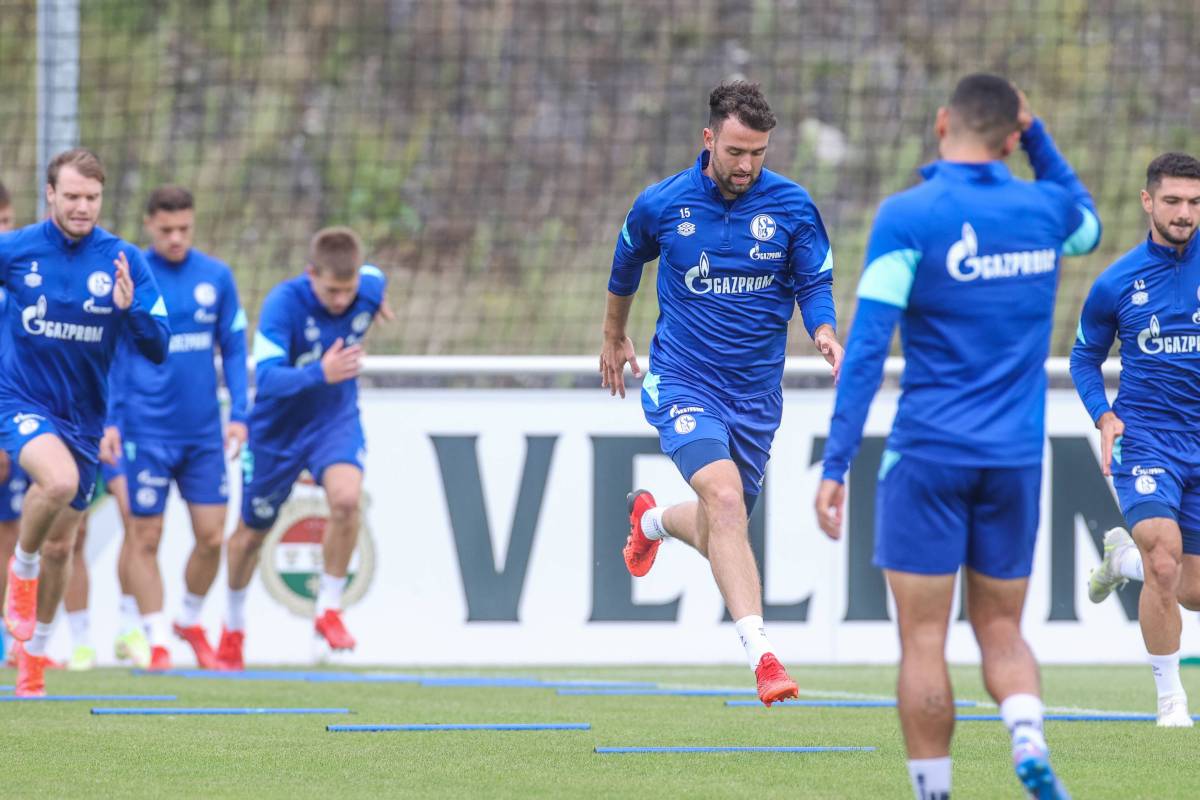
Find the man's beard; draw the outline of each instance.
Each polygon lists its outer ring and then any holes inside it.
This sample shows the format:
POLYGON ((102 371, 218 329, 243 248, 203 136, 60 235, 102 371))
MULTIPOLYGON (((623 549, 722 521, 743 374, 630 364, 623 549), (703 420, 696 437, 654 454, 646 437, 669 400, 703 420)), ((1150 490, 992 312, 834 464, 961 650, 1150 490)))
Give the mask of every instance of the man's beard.
POLYGON ((1175 246, 1179 246, 1186 245, 1194 236, 1196 232, 1196 226, 1192 226, 1189 234, 1181 239, 1170 234, 1170 226, 1163 226, 1155 221, 1155 227, 1164 240, 1175 246))

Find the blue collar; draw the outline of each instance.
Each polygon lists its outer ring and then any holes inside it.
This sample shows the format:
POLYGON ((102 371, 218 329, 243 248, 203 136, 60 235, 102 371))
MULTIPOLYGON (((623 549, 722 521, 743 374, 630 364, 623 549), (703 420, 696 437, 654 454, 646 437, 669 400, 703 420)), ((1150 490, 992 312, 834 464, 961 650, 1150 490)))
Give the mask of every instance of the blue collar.
POLYGON ((85 236, 78 240, 72 240, 63 233, 51 219, 46 219, 42 225, 44 234, 48 241, 63 249, 70 251, 78 250, 93 239, 97 230, 96 226, 85 236))
POLYGON ((728 201, 721 192, 716 182, 705 173, 710 161, 710 152, 704 148, 697 158, 692 171, 693 179, 702 190, 719 201, 731 206, 743 198, 755 194, 763 182, 763 171, 745 193, 728 201))
POLYGON ((1174 246, 1161 245, 1153 241, 1148 232, 1145 245, 1148 252, 1153 257, 1167 261, 1173 264, 1189 260, 1197 253, 1198 246, 1197 241, 1200 236, 1194 234, 1186 246, 1182 254, 1178 253, 1174 246))
POLYGON ((999 184, 1013 180, 1011 173, 1003 161, 998 160, 978 163, 968 163, 939 160, 920 168, 919 172, 928 181, 936 175, 961 182, 983 184, 999 184))

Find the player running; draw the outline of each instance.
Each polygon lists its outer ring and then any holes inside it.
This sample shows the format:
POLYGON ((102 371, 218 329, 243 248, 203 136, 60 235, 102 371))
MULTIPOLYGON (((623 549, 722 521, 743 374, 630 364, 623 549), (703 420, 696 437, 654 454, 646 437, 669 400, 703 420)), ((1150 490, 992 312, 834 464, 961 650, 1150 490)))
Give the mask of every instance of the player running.
POLYGON ((1179 605, 1200 611, 1200 335, 1200 250, 1195 233, 1200 222, 1200 161, 1182 153, 1166 153, 1150 162, 1141 201, 1150 222, 1148 238, 1102 272, 1085 300, 1070 365, 1078 393, 1101 434, 1101 461, 1104 474, 1112 476, 1123 515, 1134 535, 1119 527, 1105 533, 1105 557, 1089 581, 1089 598, 1098 603, 1130 579, 1145 581, 1139 602, 1139 619, 1158 693, 1157 725, 1164 727, 1193 726, 1178 668, 1182 620, 1179 605), (1108 404, 1101 369, 1115 338, 1120 340, 1121 378, 1115 404, 1108 404))
POLYGON ((0 353, 0 445, 29 475, 31 484, 24 499, 19 540, 10 565, 4 605, 4 620, 12 637, 27 643, 18 659, 17 695, 30 696, 44 694, 45 649, 54 616, 65 586, 76 527, 94 489, 107 399, 107 374, 122 334, 130 336, 149 359, 163 361, 169 336, 165 306, 152 276, 136 248, 98 227, 105 173, 96 155, 76 148, 56 156, 48 166, 46 193, 49 219, 0 236, 0 277, 12 305, 6 316, 11 344, 0 353))
POLYGON ((625 397, 623 370, 628 362, 635 376, 642 376, 625 326, 645 262, 658 258, 659 317, 642 386, 642 404, 647 421, 658 430, 662 448, 695 491, 698 500, 659 508, 649 492, 638 489, 629 495, 630 531, 624 551, 625 565, 635 577, 647 575, 663 540, 669 536, 689 544, 707 558, 755 674, 761 701, 768 705, 799 693, 764 634, 760 576, 748 538, 748 519, 759 496, 771 443, 783 412, 781 383, 789 321, 797 304, 807 331, 837 375, 843 351, 835 336, 831 249, 821 217, 804 188, 763 166, 770 133, 777 122, 757 85, 738 81, 719 85, 709 96, 709 126, 703 130, 703 149, 694 166, 646 189, 635 202, 618 237, 609 285, 600 362, 602 385, 625 397))
POLYGON ((144 223, 153 244, 143 253, 169 309, 172 334, 165 366, 157 366, 125 342, 113 371, 109 425, 116 427, 122 442, 132 518, 125 572, 138 605, 151 647, 150 670, 171 668, 162 576, 157 557, 169 487, 174 480, 189 510, 196 542, 185 567, 182 613, 173 626, 176 635, 191 645, 200 668, 216 669, 216 658, 200 621, 203 603, 219 569, 228 494, 225 454, 238 452, 247 438, 246 314, 241 308, 232 271, 226 264, 192 247, 194 231, 194 201, 190 192, 178 186, 156 188, 148 198, 144 223), (223 441, 214 348, 219 348, 225 381, 231 397, 230 419, 223 441))
POLYGON ((841 536, 845 475, 859 446, 868 409, 879 384, 895 326, 899 321, 905 364, 897 413, 880 468, 876 505, 875 564, 883 569, 896 602, 901 648, 898 709, 908 751, 911 783, 917 798, 948 798, 951 785, 950 745, 955 711, 944 651, 957 571, 965 565, 967 612, 981 650, 984 681, 1010 731, 1014 768, 1025 787, 1037 798, 1067 797, 1051 768, 1043 731, 1038 668, 1019 630, 1038 526, 1044 427, 1045 373, 1061 257, 1094 250, 1101 233, 1092 198, 1018 92, 1004 78, 976 73, 961 80, 935 122, 941 159, 920 170, 926 181, 883 201, 869 238, 856 318, 849 338, 816 503, 818 525, 834 540, 841 536), (1020 142, 1038 179, 1032 183, 1014 179, 1003 162, 1020 142))
POLYGON ((359 530, 365 443, 357 402, 363 340, 376 314, 391 318, 384 301, 386 280, 379 268, 363 264, 363 247, 357 235, 346 227, 332 227, 319 231, 311 241, 307 271, 273 289, 264 302, 253 344, 256 379, 255 401, 249 419, 249 442, 243 454, 243 486, 241 522, 228 543, 229 601, 217 656, 223 669, 243 669, 244 611, 245 596, 263 540, 305 468, 325 490, 331 512, 323 543, 323 568, 316 606, 315 629, 334 650, 352 650, 356 644, 342 620, 341 600, 359 530))

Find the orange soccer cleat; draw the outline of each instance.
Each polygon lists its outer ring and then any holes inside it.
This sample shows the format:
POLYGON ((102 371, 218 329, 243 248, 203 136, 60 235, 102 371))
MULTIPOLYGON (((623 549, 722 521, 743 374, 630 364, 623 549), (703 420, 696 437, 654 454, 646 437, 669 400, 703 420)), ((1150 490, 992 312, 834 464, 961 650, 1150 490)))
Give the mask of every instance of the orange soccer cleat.
POLYGON ((323 614, 315 619, 315 631, 323 636, 332 650, 353 650, 357 643, 345 627, 340 611, 328 608, 323 614))
POLYGON ((48 657, 31 655, 22 648, 17 653, 17 680, 14 694, 18 697, 41 697, 46 695, 45 689, 44 672, 50 665, 48 657))
POLYGON ((217 656, 207 641, 204 629, 201 625, 182 626, 178 623, 174 623, 173 628, 174 633, 190 645, 194 653, 198 665, 201 669, 212 670, 219 668, 217 656))
POLYGON ((231 631, 223 627, 216 654, 217 669, 228 671, 244 671, 243 653, 244 631, 231 631))
POLYGON ((156 645, 151 647, 151 660, 148 669, 151 671, 166 671, 172 668, 171 658, 168 649, 164 646, 156 645))
POLYGON ((14 572, 15 557, 9 561, 3 614, 6 627, 14 639, 27 642, 33 635, 36 622, 38 579, 21 579, 14 572))
POLYGON ((798 697, 798 686, 789 676, 783 666, 772 653, 766 653, 761 658, 755 670, 758 694, 761 701, 769 708, 774 702, 798 697))
POLYGON ((641 577, 647 574, 652 567, 662 540, 649 540, 642 531, 641 520, 646 511, 656 506, 653 496, 646 490, 636 490, 626 496, 630 518, 630 532, 623 550, 623 556, 628 570, 634 577, 641 577))

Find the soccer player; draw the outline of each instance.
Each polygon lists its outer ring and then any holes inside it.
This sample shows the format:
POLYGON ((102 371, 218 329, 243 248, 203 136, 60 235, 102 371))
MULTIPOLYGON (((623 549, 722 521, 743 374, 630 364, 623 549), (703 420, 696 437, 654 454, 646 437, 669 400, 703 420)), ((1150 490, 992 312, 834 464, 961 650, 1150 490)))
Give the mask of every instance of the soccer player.
POLYGON ((1047 359, 1061 256, 1090 252, 1099 242, 1100 229, 1092 198, 1013 85, 1001 77, 977 73, 959 81, 947 106, 938 110, 935 125, 941 159, 921 169, 925 182, 886 199, 880 206, 868 241, 865 270, 859 284, 857 314, 850 334, 815 506, 819 527, 834 540, 841 536, 845 474, 860 444, 867 411, 878 388, 894 329, 899 321, 905 365, 898 408, 879 472, 875 530, 875 564, 883 569, 896 603, 901 649, 897 704, 917 798, 948 798, 951 785, 950 742, 954 725, 954 704, 944 652, 957 572, 965 565, 967 611, 981 651, 984 681, 1010 733, 1014 768, 1028 792, 1041 799, 1067 796, 1052 770, 1042 728, 1043 708, 1036 662, 1019 629, 1038 528, 1047 359), (1037 181, 1015 180, 1003 162, 1019 143, 1028 157, 1037 181))
POLYGON ((132 518, 125 571, 150 638, 152 671, 171 668, 162 578, 157 557, 170 483, 174 480, 188 508, 196 541, 185 568, 182 613, 173 626, 176 635, 191 645, 200 668, 216 669, 216 659, 200 621, 203 603, 219 569, 228 494, 225 453, 237 453, 247 438, 246 316, 239 301, 233 273, 226 264, 192 247, 195 220, 193 195, 181 186, 162 186, 148 196, 144 224, 152 245, 143 253, 169 309, 172 334, 167 361, 161 368, 124 343, 112 377, 110 425, 115 426, 124 445, 124 459, 132 518), (223 439, 214 353, 218 346, 231 399, 230 420, 223 439))
POLYGON ((1089 597, 1098 603, 1129 579, 1145 580, 1139 603, 1139 620, 1157 688, 1159 727, 1192 727, 1178 668, 1182 619, 1178 604, 1200 611, 1200 335, 1200 246, 1195 235, 1200 218, 1200 160, 1182 153, 1166 153, 1150 162, 1140 202, 1150 220, 1148 238, 1121 257, 1099 276, 1085 301, 1070 364, 1078 393, 1101 434, 1101 461, 1104 474, 1112 476, 1123 515, 1133 535, 1119 527, 1106 532, 1104 559, 1089 581, 1089 597), (1121 378, 1115 404, 1108 405, 1101 368, 1115 338, 1120 340, 1121 378))
POLYGON ((631 575, 647 574, 665 537, 678 538, 706 556, 756 676, 759 697, 766 706, 799 693, 778 659, 764 632, 759 571, 748 539, 748 519, 758 498, 773 436, 780 422, 787 325, 797 304, 807 331, 837 374, 843 350, 836 338, 832 283, 832 255, 821 217, 807 192, 797 183, 762 167, 775 117, 757 85, 739 81, 716 86, 709 98, 709 126, 703 130, 703 148, 694 166, 647 188, 636 200, 617 239, 607 299, 600 364, 602 385, 625 397, 623 369, 628 362, 635 376, 642 375, 625 327, 644 264, 657 257, 660 313, 641 392, 645 419, 658 430, 662 447, 697 494, 697 500, 659 508, 650 492, 638 489, 628 496, 631 528, 623 554, 631 575))
POLYGON ((245 596, 263 540, 305 468, 325 490, 331 512, 323 543, 323 568, 316 605, 315 629, 334 650, 351 650, 356 644, 342 620, 341 601, 359 529, 365 443, 357 403, 363 339, 376 315, 391 318, 384 301, 386 282, 380 269, 363 263, 363 247, 357 235, 347 227, 321 229, 311 240, 307 272, 276 286, 264 301, 253 343, 256 380, 255 400, 249 419, 249 442, 243 453, 243 488, 241 522, 228 543, 229 598, 226 619, 216 658, 225 669, 243 669, 244 611, 245 596))
POLYGON ((0 354, 0 447, 26 471, 32 481, 23 503, 19 540, 10 564, 5 596, 4 618, 10 634, 26 644, 18 658, 17 695, 32 696, 44 694, 45 648, 66 582, 75 531, 94 489, 107 397, 107 375, 121 334, 131 336, 146 356, 159 361, 165 358, 169 333, 165 307, 153 278, 136 248, 98 227, 105 173, 99 158, 85 149, 72 149, 50 160, 45 192, 50 218, 0 237, 0 279, 8 293, 11 306, 6 316, 10 343, 0 354))

